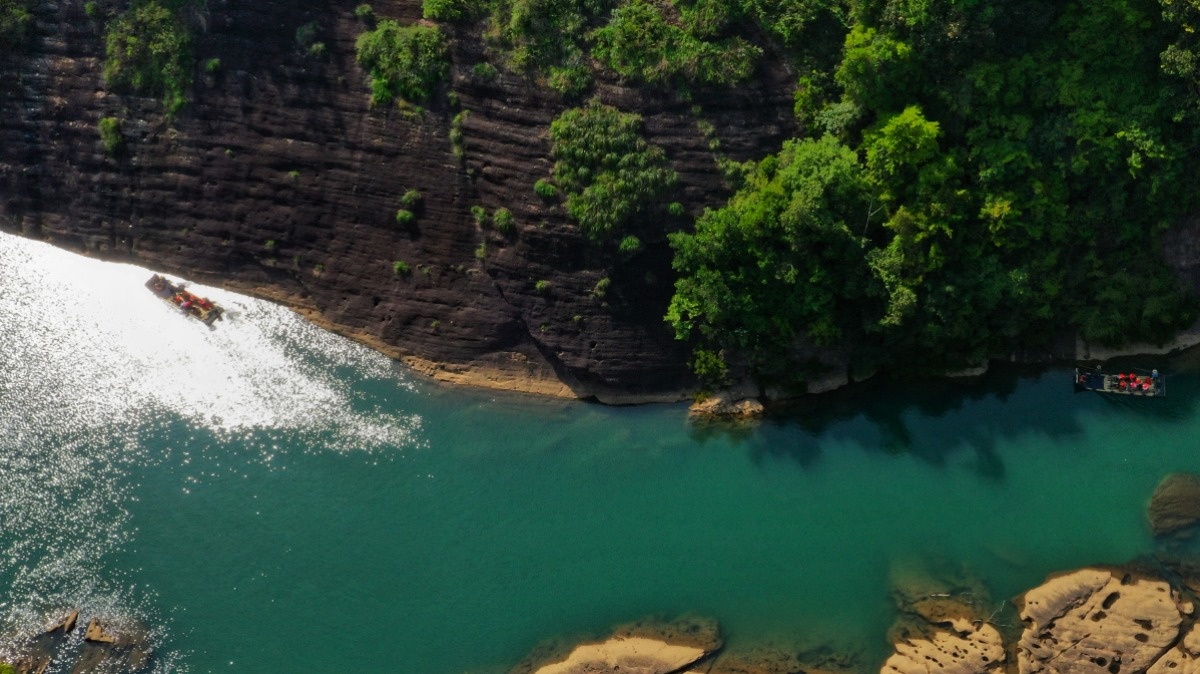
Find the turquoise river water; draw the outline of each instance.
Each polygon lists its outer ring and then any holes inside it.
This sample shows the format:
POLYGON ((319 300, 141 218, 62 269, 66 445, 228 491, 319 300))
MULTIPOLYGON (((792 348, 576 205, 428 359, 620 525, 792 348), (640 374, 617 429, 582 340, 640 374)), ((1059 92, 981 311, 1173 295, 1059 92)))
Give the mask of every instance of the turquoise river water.
POLYGON ((0 234, 0 612, 4 634, 37 627, 65 608, 153 625, 158 672, 502 672, 545 639, 602 633, 611 625, 652 615, 701 614, 719 619, 730 645, 833 642, 859 655, 863 670, 877 669, 887 650, 889 572, 914 559, 962 565, 986 579, 997 602, 1033 585, 1050 573, 1093 563, 1120 563, 1156 551, 1145 522, 1145 504, 1159 478, 1174 470, 1200 471, 1200 377, 1188 356, 1151 362, 1170 373, 1171 396, 1161 401, 1072 394, 1066 368, 1004 369, 968 382, 871 383, 808 401, 791 417, 737 433, 689 427, 683 405, 618 408, 447 388, 425 383, 374 352, 312 327, 282 307, 215 289, 198 288, 230 309, 228 319, 210 331, 157 300, 142 287, 147 270, 78 257, 42 244, 0 234))

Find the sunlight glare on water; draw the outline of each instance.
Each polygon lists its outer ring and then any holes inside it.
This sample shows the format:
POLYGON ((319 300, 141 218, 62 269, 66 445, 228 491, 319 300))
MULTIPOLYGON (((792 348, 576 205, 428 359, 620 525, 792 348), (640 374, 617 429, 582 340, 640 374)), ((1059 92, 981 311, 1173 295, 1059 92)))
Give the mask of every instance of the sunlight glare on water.
MULTIPOLYGON (((11 632, 25 632, 42 624, 46 608, 77 607, 83 612, 162 625, 169 620, 153 608, 153 590, 138 585, 135 570, 102 568, 106 556, 130 542, 131 466, 161 460, 140 438, 169 418, 200 427, 217 436, 228 437, 264 431, 301 432, 320 438, 322 450, 402 453, 420 447, 420 417, 402 412, 357 411, 347 378, 383 378, 407 387, 390 360, 309 325, 282 307, 195 284, 190 289, 223 305, 229 312, 215 330, 185 317, 141 287, 151 272, 134 266, 107 264, 3 234, 0 238, 0 486, 0 519, 5 546, 0 561, 0 584, 8 585, 8 601, 2 605, 11 632)), ((155 666, 163 671, 179 671, 178 653, 160 653, 155 666)), ((290 447, 263 444, 261 460, 290 447)))

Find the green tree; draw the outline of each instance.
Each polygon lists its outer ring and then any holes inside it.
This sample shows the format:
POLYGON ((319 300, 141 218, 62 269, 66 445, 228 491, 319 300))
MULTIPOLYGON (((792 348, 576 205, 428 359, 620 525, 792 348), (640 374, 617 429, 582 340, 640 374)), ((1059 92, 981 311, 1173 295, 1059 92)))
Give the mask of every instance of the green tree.
POLYGON ((863 309, 880 293, 866 263, 864 243, 853 230, 869 215, 872 186, 854 151, 828 135, 818 140, 788 141, 779 155, 760 162, 750 174, 747 184, 722 209, 706 211, 697 221, 695 234, 677 233, 669 236, 675 252, 674 265, 681 275, 666 318, 681 339, 697 338, 710 349, 734 348, 755 354, 761 364, 786 353, 797 337, 819 344, 830 344, 863 333, 863 309))
POLYGON ((409 103, 419 103, 428 99, 437 85, 445 78, 449 67, 446 40, 441 31, 435 27, 416 25, 403 27, 393 20, 384 20, 379 22, 376 28, 359 36, 356 43, 358 63, 369 73, 373 105, 385 105, 398 98, 409 103))
POLYGON ((136 92, 160 95, 169 115, 177 112, 187 103, 187 91, 191 85, 194 62, 191 34, 181 17, 182 7, 165 4, 159 0, 139 0, 109 23, 106 36, 106 59, 103 71, 106 82, 111 86, 127 86, 136 92))
POLYGON ((651 209, 675 184, 678 176, 668 167, 664 150, 647 142, 642 135, 642 121, 639 115, 623 112, 594 100, 584 107, 567 110, 551 124, 552 153, 556 161, 553 170, 554 179, 565 194, 567 212, 590 239, 601 240, 618 231, 632 218, 651 209))
POLYGON ((25 43, 33 22, 33 17, 27 0, 0 0, 0 54, 22 47, 25 43))

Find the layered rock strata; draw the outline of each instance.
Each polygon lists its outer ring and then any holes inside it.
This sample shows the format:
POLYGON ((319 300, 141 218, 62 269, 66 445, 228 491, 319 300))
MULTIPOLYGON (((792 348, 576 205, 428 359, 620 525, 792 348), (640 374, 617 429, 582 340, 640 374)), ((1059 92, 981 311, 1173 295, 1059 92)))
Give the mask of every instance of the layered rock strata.
MULTIPOLYGON (((449 81, 418 111, 370 105, 365 75, 355 62, 354 41, 366 26, 354 15, 355 2, 214 0, 206 3, 194 49, 199 60, 220 59, 215 72, 198 74, 189 108, 167 119, 158 100, 108 90, 102 79, 103 25, 90 16, 114 14, 125 6, 115 0, 98 0, 90 13, 82 0, 36 3, 37 36, 30 56, 0 61, 0 229, 100 257, 136 264, 286 303, 323 327, 351 336, 436 378, 470 384, 613 401, 678 400, 691 388, 685 351, 662 320, 673 285, 664 225, 650 219, 631 225, 646 247, 631 259, 585 240, 557 202, 536 196, 532 184, 551 172, 548 124, 574 104, 508 70, 486 81, 472 75, 472 67, 487 59, 476 27, 462 27, 454 38, 449 81), (507 208, 515 215, 515 231, 505 234, 476 225, 470 207, 507 208), (102 117, 120 118, 126 149, 121 156, 107 157, 96 129, 102 117), (326 55, 316 59, 295 45, 297 27, 318 23, 326 55), (394 217, 409 189, 422 194, 415 224, 400 227, 394 217), (448 138, 460 113, 461 156, 448 138), (610 282, 602 297, 593 291, 604 277, 610 282), (406 261, 410 273, 395 273, 395 261, 406 261)), ((646 140, 663 146, 679 179, 677 199, 692 213, 719 203, 728 190, 700 122, 712 125, 723 155, 735 160, 765 156, 793 133, 791 73, 768 59, 753 82, 740 89, 696 90, 688 101, 671 91, 628 88, 615 81, 599 81, 595 93, 602 101, 643 116, 646 140)), ((371 3, 376 16, 412 23, 421 18, 421 0, 382 0, 371 3)))

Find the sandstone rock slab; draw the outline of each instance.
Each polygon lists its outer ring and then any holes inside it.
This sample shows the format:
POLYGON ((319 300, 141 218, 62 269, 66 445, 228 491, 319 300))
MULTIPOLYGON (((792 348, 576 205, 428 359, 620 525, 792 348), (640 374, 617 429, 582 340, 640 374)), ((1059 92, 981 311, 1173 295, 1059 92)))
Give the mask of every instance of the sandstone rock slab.
POLYGON ((1200 674, 1200 630, 1194 625, 1177 646, 1166 653, 1147 670, 1147 674, 1200 674))
POLYGON ((973 623, 964 619, 954 620, 951 629, 936 631, 927 638, 907 639, 896 643, 894 652, 881 668, 881 674, 978 674, 1000 668, 1006 658, 1002 636, 994 626, 986 623, 973 623))
POLYGON ((1103 569, 1087 568, 1053 578, 1026 593, 1020 601, 1020 617, 1026 625, 1015 652, 1020 674, 1094 674, 1104 672, 1119 674, 1145 671, 1162 656, 1178 637, 1183 618, 1177 598, 1166 581, 1135 577, 1127 573, 1103 569))
POLYGON ((566 660, 541 667, 535 674, 669 674, 690 666, 709 654, 701 647, 673 644, 652 638, 616 636, 600 643, 580 645, 573 650, 566 660))

